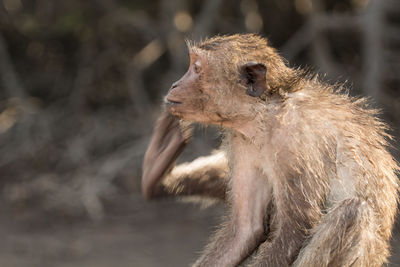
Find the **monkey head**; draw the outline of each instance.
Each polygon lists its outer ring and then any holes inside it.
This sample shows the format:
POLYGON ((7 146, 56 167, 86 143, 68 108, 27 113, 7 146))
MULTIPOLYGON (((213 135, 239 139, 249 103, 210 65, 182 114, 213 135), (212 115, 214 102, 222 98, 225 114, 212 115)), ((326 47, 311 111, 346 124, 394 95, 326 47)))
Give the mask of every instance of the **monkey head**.
POLYGON ((275 51, 268 45, 266 40, 255 35, 239 35, 228 37, 216 37, 205 41, 198 45, 189 45, 190 64, 188 69, 181 79, 174 83, 165 98, 165 102, 169 112, 176 116, 186 120, 227 126, 233 128, 238 124, 254 119, 257 112, 257 102, 265 102, 265 95, 272 91, 281 77, 274 78, 277 69, 282 73, 287 68, 275 51))

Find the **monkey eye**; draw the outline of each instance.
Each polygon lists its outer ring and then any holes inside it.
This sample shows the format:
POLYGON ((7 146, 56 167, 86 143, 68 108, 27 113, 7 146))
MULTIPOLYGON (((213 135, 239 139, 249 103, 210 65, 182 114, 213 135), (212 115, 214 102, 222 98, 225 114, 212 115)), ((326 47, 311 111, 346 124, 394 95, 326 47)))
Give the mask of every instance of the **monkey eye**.
POLYGON ((201 63, 198 61, 197 60, 194 64, 194 69, 196 73, 199 73, 201 70, 201 63))

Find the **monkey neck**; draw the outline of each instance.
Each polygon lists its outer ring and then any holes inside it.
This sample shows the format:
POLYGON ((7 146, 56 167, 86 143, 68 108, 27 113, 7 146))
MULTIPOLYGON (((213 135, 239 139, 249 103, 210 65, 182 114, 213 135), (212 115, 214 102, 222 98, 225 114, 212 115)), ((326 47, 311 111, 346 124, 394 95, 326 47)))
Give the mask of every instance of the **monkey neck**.
POLYGON ((231 137, 241 138, 245 139, 251 142, 251 143, 255 143, 259 134, 257 128, 254 124, 257 124, 253 122, 251 123, 245 123, 241 125, 236 126, 235 132, 233 136, 231 137))
POLYGON ((284 101, 281 97, 275 96, 271 98, 268 98, 265 102, 256 104, 257 108, 251 111, 254 115, 254 118, 250 120, 243 120, 238 122, 232 123, 228 127, 236 134, 234 135, 239 135, 256 145, 260 145, 265 143, 265 140, 269 140, 271 134, 275 127, 277 127, 279 123, 277 119, 278 114, 281 113, 284 106, 284 101))
POLYGON ((264 130, 270 128, 264 124, 265 122, 264 118, 256 116, 253 120, 245 122, 237 123, 230 125, 227 129, 227 136, 229 136, 232 141, 241 140, 239 143, 245 142, 250 143, 256 146, 261 143, 264 138, 269 135, 269 130, 264 130))

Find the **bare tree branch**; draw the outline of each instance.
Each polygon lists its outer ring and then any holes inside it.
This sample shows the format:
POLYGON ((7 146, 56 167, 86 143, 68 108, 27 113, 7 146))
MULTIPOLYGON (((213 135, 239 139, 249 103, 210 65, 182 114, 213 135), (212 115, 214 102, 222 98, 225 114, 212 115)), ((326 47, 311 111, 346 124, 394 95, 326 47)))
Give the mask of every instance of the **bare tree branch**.
POLYGON ((203 7, 200 13, 196 18, 195 24, 195 28, 193 30, 194 35, 197 36, 205 37, 210 34, 211 27, 212 27, 216 19, 222 0, 208 0, 203 6, 203 7))
POLYGON ((19 79, 11 59, 7 51, 7 46, 5 41, 0 31, 0 76, 2 80, 5 89, 9 97, 22 97, 26 96, 25 91, 19 79))
POLYGON ((382 44, 382 34, 384 27, 383 23, 384 17, 382 1, 369 1, 366 11, 363 15, 363 21, 362 25, 364 34, 363 50, 363 58, 365 62, 363 65, 363 71, 364 80, 363 89, 366 95, 370 95, 379 103, 380 92, 382 85, 381 81, 382 59, 382 55, 381 53, 383 49, 382 44))

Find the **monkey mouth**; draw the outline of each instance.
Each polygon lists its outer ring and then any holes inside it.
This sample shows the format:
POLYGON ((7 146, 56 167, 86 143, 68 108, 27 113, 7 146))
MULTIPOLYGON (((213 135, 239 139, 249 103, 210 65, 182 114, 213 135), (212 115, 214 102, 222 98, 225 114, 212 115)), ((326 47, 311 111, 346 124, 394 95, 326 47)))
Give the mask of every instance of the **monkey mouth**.
POLYGON ((175 100, 171 99, 165 98, 165 100, 164 100, 167 105, 178 105, 183 103, 180 101, 175 100))

